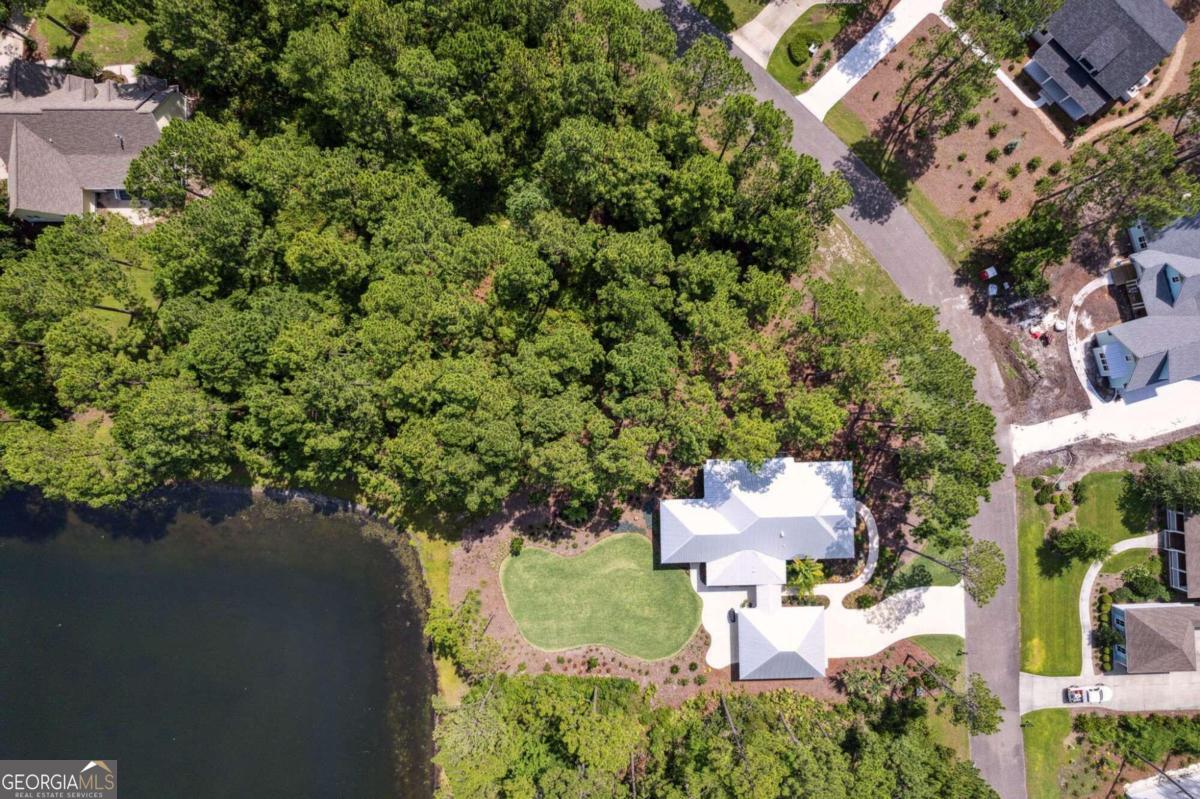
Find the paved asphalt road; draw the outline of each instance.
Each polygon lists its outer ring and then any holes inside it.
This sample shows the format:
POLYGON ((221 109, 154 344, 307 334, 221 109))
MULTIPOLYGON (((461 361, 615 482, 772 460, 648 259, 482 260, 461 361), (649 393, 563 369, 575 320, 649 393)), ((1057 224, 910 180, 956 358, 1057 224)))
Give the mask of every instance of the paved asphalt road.
MULTIPOLYGON (((826 169, 836 169, 846 176, 854 192, 854 201, 839 214, 911 301, 939 308, 941 323, 952 337, 954 349, 976 368, 975 385, 977 396, 994 410, 998 427, 997 440, 1006 469, 1003 478, 991 487, 991 500, 985 504, 971 526, 976 538, 997 541, 1005 555, 1009 577, 994 599, 981 609, 968 599, 966 609, 968 664, 971 670, 982 674, 1007 708, 999 733, 972 738, 972 757, 985 777, 1004 799, 1023 799, 1026 795, 1023 742, 1019 721, 1020 644, 1017 585, 1016 500, 1012 464, 1008 406, 999 369, 989 350, 979 314, 973 307, 968 290, 957 283, 952 267, 915 220, 883 184, 844 144, 751 58, 730 42, 731 52, 742 60, 754 81, 757 97, 772 100, 794 123, 793 147, 818 159, 826 169)), ((682 49, 706 32, 728 39, 683 0, 636 0, 642 8, 661 9, 676 32, 682 49)))

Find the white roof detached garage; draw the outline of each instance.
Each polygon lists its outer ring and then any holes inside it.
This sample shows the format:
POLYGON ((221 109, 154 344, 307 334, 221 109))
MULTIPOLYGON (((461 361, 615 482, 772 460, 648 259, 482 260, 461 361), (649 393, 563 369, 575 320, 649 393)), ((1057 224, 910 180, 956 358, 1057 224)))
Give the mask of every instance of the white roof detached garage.
POLYGON ((854 537, 856 510, 851 462, 798 462, 787 457, 768 460, 755 472, 745 462, 710 460, 704 465, 704 498, 663 500, 660 510, 660 546, 662 563, 706 563, 706 584, 716 586, 755 585, 783 585, 786 581, 786 561, 795 558, 834 559, 855 557, 854 537))
POLYGON ((739 680, 767 679, 804 679, 824 676, 827 666, 825 643, 825 609, 821 607, 791 607, 775 610, 752 608, 739 611, 737 628, 739 664, 739 680))

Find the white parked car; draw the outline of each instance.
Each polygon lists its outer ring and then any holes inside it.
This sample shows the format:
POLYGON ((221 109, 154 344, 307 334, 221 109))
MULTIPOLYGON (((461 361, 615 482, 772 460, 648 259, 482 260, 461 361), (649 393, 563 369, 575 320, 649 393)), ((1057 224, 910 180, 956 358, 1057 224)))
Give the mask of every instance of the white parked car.
POLYGON ((1111 701, 1114 692, 1110 687, 1102 685, 1088 686, 1087 687, 1073 686, 1065 689, 1065 704, 1096 704, 1111 701))

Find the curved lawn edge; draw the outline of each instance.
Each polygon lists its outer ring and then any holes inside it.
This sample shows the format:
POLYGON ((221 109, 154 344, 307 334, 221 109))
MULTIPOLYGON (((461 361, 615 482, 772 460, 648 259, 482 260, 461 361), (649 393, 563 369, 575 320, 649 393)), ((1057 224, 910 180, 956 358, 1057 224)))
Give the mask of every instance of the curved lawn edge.
MULTIPOLYGON (((590 636, 580 635, 580 641, 561 646, 544 646, 533 641, 527 634, 518 615, 513 611, 513 605, 505 579, 511 563, 532 553, 566 562, 575 562, 596 552, 605 546, 629 539, 641 539, 649 549, 653 559, 653 544, 647 536, 636 533, 620 533, 605 538, 579 553, 562 554, 540 546, 527 544, 521 555, 515 557, 511 555, 506 556, 499 569, 499 585, 506 609, 512 618, 523 641, 538 651, 550 653, 567 651, 592 646, 605 648, 624 656, 647 662, 658 662, 675 656, 687 646, 702 626, 702 602, 691 583, 689 572, 682 569, 666 569, 666 571, 679 571, 687 581, 686 595, 695 620, 679 645, 669 653, 651 656, 633 651, 629 647, 602 640, 589 640, 590 636)), ((624 585, 613 588, 623 589, 624 585)), ((598 639, 603 636, 591 636, 598 639)))

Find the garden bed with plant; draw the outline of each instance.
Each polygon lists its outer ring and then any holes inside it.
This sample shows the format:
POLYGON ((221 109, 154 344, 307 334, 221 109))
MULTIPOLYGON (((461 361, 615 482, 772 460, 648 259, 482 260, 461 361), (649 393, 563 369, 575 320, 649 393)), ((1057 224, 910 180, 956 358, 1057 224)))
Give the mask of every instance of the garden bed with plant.
POLYGON ((860 5, 848 5, 818 4, 806 11, 783 35, 772 53, 768 65, 768 72, 793 94, 801 93, 822 76, 836 61, 837 55, 832 43, 844 27, 856 17, 861 9, 860 5))

